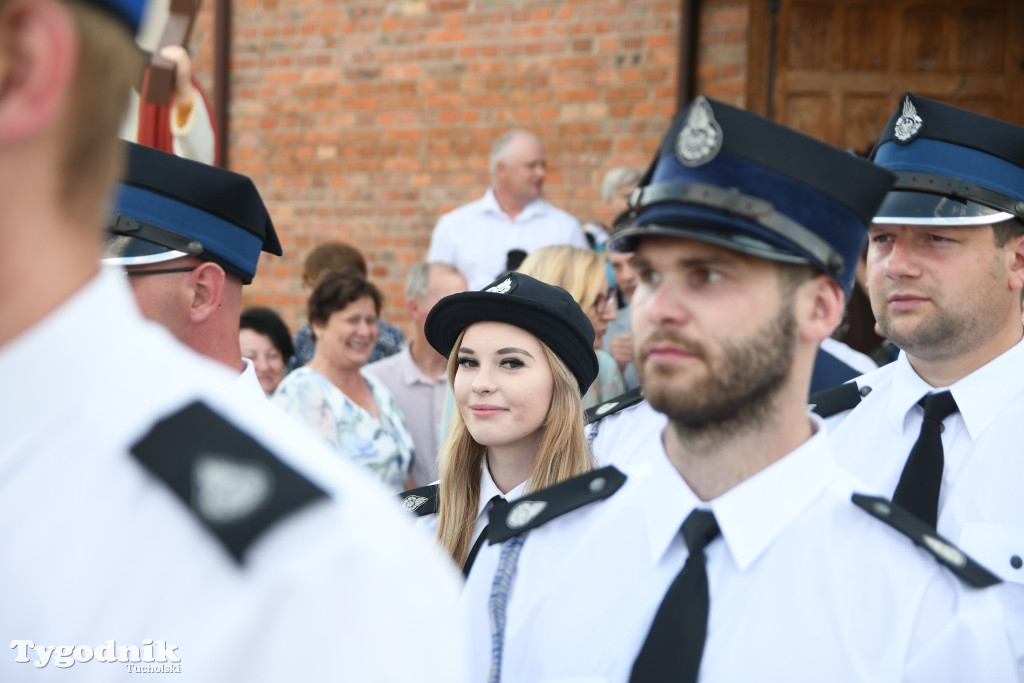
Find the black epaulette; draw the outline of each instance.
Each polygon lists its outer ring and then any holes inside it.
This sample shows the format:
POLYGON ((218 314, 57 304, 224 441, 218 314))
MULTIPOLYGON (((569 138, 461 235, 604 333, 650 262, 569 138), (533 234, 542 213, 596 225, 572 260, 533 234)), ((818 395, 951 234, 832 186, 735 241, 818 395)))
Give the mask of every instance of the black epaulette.
POLYGON ((855 382, 848 382, 812 394, 809 398, 808 409, 816 413, 824 419, 855 407, 861 402, 862 398, 868 395, 872 390, 870 386, 860 387, 855 382))
POLYGON ((509 505, 492 507, 489 514, 488 541, 491 545, 505 541, 542 525, 553 519, 586 505, 609 497, 617 491, 626 480, 626 476, 612 465, 571 478, 523 497, 509 505))
POLYGON ((874 497, 856 493, 851 497, 854 504, 863 509, 876 518, 886 523, 908 537, 917 545, 923 548, 960 578, 973 587, 982 588, 1001 583, 1001 579, 964 553, 953 544, 939 536, 935 529, 909 512, 881 497, 874 497))
POLYGON ((439 484, 432 484, 408 490, 398 495, 402 509, 419 517, 437 513, 439 504, 438 501, 439 484))
POLYGON ((639 403, 643 400, 643 395, 639 386, 598 405, 592 407, 585 410, 585 424, 589 425, 603 418, 630 407, 639 403))
POLYGON ((240 564, 248 547, 278 520, 327 495, 322 490, 284 463, 259 443, 201 402, 194 402, 173 415, 158 422, 131 450, 136 459, 174 492, 240 564))

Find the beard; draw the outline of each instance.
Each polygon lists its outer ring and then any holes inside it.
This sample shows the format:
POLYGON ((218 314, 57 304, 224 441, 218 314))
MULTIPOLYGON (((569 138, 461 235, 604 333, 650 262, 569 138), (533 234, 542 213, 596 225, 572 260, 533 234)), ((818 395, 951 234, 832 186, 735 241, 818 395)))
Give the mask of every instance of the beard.
POLYGON ((791 307, 784 304, 769 321, 746 337, 729 340, 713 351, 705 344, 668 332, 656 332, 644 341, 640 358, 644 358, 649 344, 666 341, 681 347, 695 356, 695 361, 702 361, 704 374, 688 381, 677 376, 681 370, 670 366, 649 366, 642 361, 638 366, 644 394, 651 406, 668 417, 678 431, 693 434, 745 431, 760 425, 771 416, 775 398, 790 375, 794 358, 796 321, 791 307))

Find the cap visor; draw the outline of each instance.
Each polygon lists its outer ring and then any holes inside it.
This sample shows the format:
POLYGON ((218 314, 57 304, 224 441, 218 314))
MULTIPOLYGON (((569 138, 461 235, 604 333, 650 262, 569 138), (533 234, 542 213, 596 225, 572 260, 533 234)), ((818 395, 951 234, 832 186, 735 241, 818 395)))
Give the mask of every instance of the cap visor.
POLYGON ((648 224, 641 226, 631 226, 616 232, 608 240, 609 248, 616 252, 630 252, 635 251, 641 240, 647 237, 668 237, 689 239, 711 244, 772 261, 797 264, 811 263, 808 259, 770 244, 748 234, 718 227, 688 226, 684 227, 667 225, 648 224))
POLYGON ((957 199, 948 196, 920 192, 896 190, 888 193, 872 222, 878 224, 926 225, 945 226, 967 226, 988 225, 1014 218, 1013 215, 973 201, 957 199))
POLYGON ((187 254, 137 237, 108 233, 108 238, 104 248, 102 259, 103 263, 109 265, 129 266, 144 265, 164 262, 187 256, 187 254))

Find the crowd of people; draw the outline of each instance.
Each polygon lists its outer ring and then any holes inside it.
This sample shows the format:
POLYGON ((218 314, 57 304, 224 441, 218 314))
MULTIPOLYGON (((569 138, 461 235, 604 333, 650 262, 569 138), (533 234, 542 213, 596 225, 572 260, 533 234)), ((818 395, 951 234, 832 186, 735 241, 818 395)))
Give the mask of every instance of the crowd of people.
POLYGON ((0 239, 0 426, 0 543, 11 551, 0 576, 13 590, 0 608, 0 633, 11 645, 0 679, 57 678, 72 666, 75 680, 109 680, 115 671, 186 673, 195 680, 662 681, 1024 681, 1024 464, 1013 449, 1024 397, 1024 128, 908 93, 901 98, 868 160, 701 95, 675 117, 647 171, 616 167, 605 174, 595 214, 585 223, 543 200, 546 160, 541 140, 513 129, 494 142, 485 196, 438 218, 428 253, 406 275, 410 336, 380 318, 384 300, 357 245, 325 241, 305 256, 306 319, 294 334, 274 309, 241 307, 262 252, 282 254, 274 223, 255 185, 246 176, 116 137, 131 87, 141 1, 0 0, 0 239), (868 357, 832 339, 858 286, 893 354, 868 357), (60 268, 32 267, 41 252, 60 268))

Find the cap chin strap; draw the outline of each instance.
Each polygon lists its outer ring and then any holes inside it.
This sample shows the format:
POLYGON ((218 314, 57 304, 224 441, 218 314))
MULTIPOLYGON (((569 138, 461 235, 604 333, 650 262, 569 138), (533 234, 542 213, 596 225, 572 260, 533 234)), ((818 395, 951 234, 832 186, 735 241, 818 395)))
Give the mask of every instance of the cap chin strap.
POLYGON ((910 190, 948 196, 956 199, 974 201, 1024 220, 1024 202, 966 181, 934 174, 902 171, 895 173, 897 180, 890 190, 910 190))
POLYGON ((179 252, 183 255, 199 256, 204 253, 204 247, 199 241, 135 219, 122 213, 117 213, 111 217, 108 229, 110 233, 143 239, 172 250, 179 252))
POLYGON ((616 221, 616 231, 634 222, 640 212, 646 208, 662 203, 678 203, 691 204, 711 208, 747 219, 765 228, 802 249, 836 276, 842 275, 846 269, 845 261, 840 253, 824 240, 801 224, 778 212, 772 203, 763 199, 743 194, 736 188, 722 188, 717 186, 698 183, 660 183, 636 188, 630 198, 630 210, 616 221))

